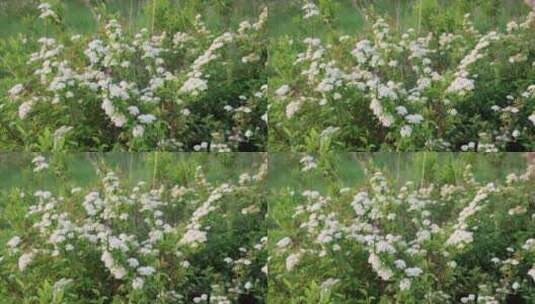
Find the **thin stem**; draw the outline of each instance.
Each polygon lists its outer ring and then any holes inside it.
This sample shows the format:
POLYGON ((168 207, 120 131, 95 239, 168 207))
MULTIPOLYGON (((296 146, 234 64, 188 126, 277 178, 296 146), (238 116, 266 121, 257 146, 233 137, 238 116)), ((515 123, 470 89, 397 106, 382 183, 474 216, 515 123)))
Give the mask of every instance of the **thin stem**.
POLYGON ((128 158, 129 162, 129 170, 128 168, 129 172, 129 179, 131 183, 132 180, 133 163, 134 162, 133 157, 134 159, 134 154, 132 153, 128 153, 129 155, 129 160, 128 158))
MULTIPOLYGON (((454 157, 453 153, 449 153, 450 161, 450 166, 454 168, 455 168, 454 163, 454 157)), ((454 184, 457 185, 458 185, 458 181, 456 173, 456 170, 455 169, 451 170, 453 171, 454 179, 454 184)))
POLYGON ((397 4, 398 4, 396 10, 396 20, 398 31, 401 31, 401 1, 398 1, 397 4))
POLYGON ((421 30, 422 11, 423 9, 423 0, 421 0, 419 1, 418 16, 418 34, 420 34, 421 30))
POLYGON ((156 0, 153 0, 152 16, 151 33, 155 32, 154 31, 155 21, 156 5, 156 0))
POLYGON ((420 187, 422 187, 424 186, 425 174, 425 170, 426 160, 427 152, 421 152, 423 153, 422 168, 421 180, 420 187))
POLYGON ((159 156, 159 152, 154 152, 154 158, 153 175, 153 179, 152 184, 154 188, 156 184, 157 173, 158 167, 159 156))
POLYGON ((131 33, 132 31, 133 15, 133 0, 130 0, 130 5, 129 22, 129 29, 131 33))
POLYGON ((401 152, 397 152, 397 157, 398 155, 397 160, 397 182, 399 188, 401 184, 400 177, 400 170, 401 156, 401 152))

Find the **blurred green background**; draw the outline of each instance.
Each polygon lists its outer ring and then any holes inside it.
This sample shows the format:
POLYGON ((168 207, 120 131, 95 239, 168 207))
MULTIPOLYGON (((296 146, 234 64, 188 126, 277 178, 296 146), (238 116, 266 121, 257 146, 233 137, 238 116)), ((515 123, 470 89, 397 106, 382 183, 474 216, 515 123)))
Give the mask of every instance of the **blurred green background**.
POLYGON ((379 152, 375 153, 330 153, 314 157, 319 168, 306 172, 301 172, 300 159, 306 154, 298 153, 270 153, 270 173, 268 181, 271 192, 287 188, 291 188, 297 191, 306 189, 327 190, 332 186, 341 187, 353 187, 363 185, 374 172, 381 171, 396 187, 400 187, 408 181, 425 184, 432 182, 445 182, 454 184, 460 181, 467 165, 472 166, 476 179, 483 182, 487 182, 505 178, 509 173, 524 173, 528 165, 524 153, 453 153, 431 152, 408 152, 404 153, 390 152, 379 152))
POLYGON ((123 178, 123 182, 133 185, 140 181, 168 184, 183 184, 194 179, 197 167, 201 166, 209 181, 224 182, 230 179, 237 180, 240 174, 247 172, 254 174, 263 160, 263 153, 224 153, 220 154, 208 153, 168 153, 164 152, 142 153, 110 152, 112 153, 67 153, 41 154, 47 158, 50 168, 35 174, 33 170, 32 159, 38 154, 32 153, 0 153, 0 192, 9 191, 15 188, 25 189, 30 191, 40 189, 52 191, 69 191, 73 187, 93 185, 99 182, 98 170, 105 172, 113 171, 123 178))
MULTIPOLYGON (((409 152, 405 153, 385 152, 376 153, 330 153, 315 157, 320 168, 306 173, 302 172, 300 160, 305 154, 299 153, 270 153, 268 186, 272 192, 283 188, 306 189, 327 189, 329 184, 336 184, 340 186, 357 186, 367 180, 370 172, 381 171, 400 188, 406 181, 427 183, 436 181, 454 183, 459 181, 467 165, 472 165, 477 180, 490 181, 504 178, 511 173, 522 173, 527 169, 525 153, 467 153, 409 152)), ((53 169, 35 175, 31 162, 37 153, 0 153, 0 191, 16 187, 40 186, 49 188, 62 187, 66 184, 86 185, 98 181, 97 170, 112 170, 133 184, 141 180, 150 182, 154 179, 165 182, 183 182, 194 175, 197 167, 202 166, 209 180, 237 179, 242 172, 250 172, 263 161, 266 153, 168 153, 164 152, 142 153, 112 152, 108 153, 61 153, 43 154, 53 169)))
POLYGON ((358 34, 362 29, 370 26, 374 22, 364 19, 365 12, 371 12, 385 17, 390 24, 401 30, 405 30, 409 28, 430 30, 439 27, 449 27, 442 30, 451 30, 462 22, 465 14, 471 13, 475 28, 482 30, 497 27, 503 27, 510 21, 526 15, 529 10, 522 0, 317 0, 316 3, 320 11, 320 17, 311 18, 308 22, 303 22, 302 1, 273 1, 270 13, 270 30, 274 36, 285 35, 293 37, 319 37, 331 31, 340 32, 344 34, 358 34))
MULTIPOLYGON (((203 20, 209 28, 221 28, 223 23, 230 23, 235 26, 245 19, 256 18, 265 5, 265 1, 255 0, 61 0, 63 11, 59 13, 64 19, 65 26, 76 33, 90 33, 97 30, 97 23, 95 16, 105 12, 116 16, 129 29, 134 31, 144 27, 150 28, 152 24, 152 15, 157 9, 167 10, 171 7, 176 15, 191 14, 193 18, 197 14, 202 14, 203 20)), ((40 1, 36 0, 0 0, 0 39, 16 35, 20 33, 25 34, 32 32, 43 35, 46 30, 42 21, 36 22, 34 17, 39 15, 37 8, 40 1)), ((48 0, 52 5, 59 0, 48 0)))
MULTIPOLYGON (((319 0, 315 1, 321 11, 321 22, 308 22, 303 24, 302 0, 92 0, 63 0, 65 24, 69 28, 78 33, 94 32, 98 27, 89 5, 113 14, 120 18, 127 27, 134 30, 144 27, 150 28, 152 21, 151 15, 158 9, 173 10, 175 15, 202 14, 209 28, 217 28, 226 23, 236 25, 243 20, 256 17, 264 6, 270 7, 269 30, 273 36, 286 35, 297 37, 317 36, 332 29, 349 34, 358 33, 367 23, 363 16, 364 10, 373 11, 381 15, 385 15, 390 22, 401 29, 417 28, 428 23, 447 25, 451 23, 460 22, 465 13, 471 13, 476 27, 482 30, 497 26, 503 26, 511 20, 525 15, 529 11, 522 0, 319 0)), ((38 24, 30 17, 38 15, 37 10, 38 0, 0 0, 0 39, 21 33, 36 32, 44 34, 43 24, 38 24)), ((59 0, 48 0, 52 3, 59 0)))

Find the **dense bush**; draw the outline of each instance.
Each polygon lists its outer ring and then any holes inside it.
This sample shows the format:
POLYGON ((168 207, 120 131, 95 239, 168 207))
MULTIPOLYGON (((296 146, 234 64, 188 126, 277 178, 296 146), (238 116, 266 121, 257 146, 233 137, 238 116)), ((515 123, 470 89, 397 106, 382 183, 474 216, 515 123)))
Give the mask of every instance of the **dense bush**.
POLYGON ((265 249, 267 234, 263 219, 267 208, 264 195, 264 183, 267 167, 264 163, 253 173, 243 173, 237 178, 206 178, 203 169, 190 161, 182 167, 175 165, 166 176, 159 176, 150 183, 141 182, 131 187, 124 185, 128 179, 110 171, 101 171, 99 184, 79 187, 59 186, 34 190, 30 181, 39 182, 52 173, 61 177, 61 166, 38 155, 34 160, 34 177, 26 181, 23 188, 3 189, 0 194, 0 240, 6 240, 0 247, 0 303, 265 303, 267 253, 265 249))
POLYGON ((531 303, 535 297, 535 167, 530 167, 524 174, 510 174, 505 181, 480 183, 473 175, 469 165, 464 174, 456 177, 456 183, 450 184, 435 176, 416 182, 408 182, 398 188, 381 172, 369 175, 369 180, 347 188, 323 159, 308 156, 302 159, 303 178, 320 172, 323 180, 305 188, 296 185, 273 190, 269 199, 271 220, 278 224, 270 231, 269 296, 271 303, 531 303), (292 209, 291 215, 281 211, 292 209))
MULTIPOLYGON (((434 18, 432 1, 424 1, 414 9, 421 14, 419 29, 400 30, 390 25, 389 21, 370 11, 367 17, 372 26, 354 35, 347 35, 335 30, 319 37, 315 36, 296 40, 292 35, 272 39, 269 65, 274 75, 270 79, 270 133, 269 141, 271 150, 286 150, 307 151, 323 149, 350 150, 380 150, 492 151, 501 150, 512 151, 533 150, 535 141, 535 13, 531 13, 520 23, 512 21, 503 29, 497 28, 481 32, 474 27, 469 16, 443 16, 443 21, 434 18)), ((320 7, 309 1, 304 8, 302 24, 315 28, 327 29, 320 7)), ((489 6, 490 14, 496 13, 489 6)))
POLYGON ((62 22, 61 14, 48 4, 41 4, 39 18, 43 19, 48 36, 40 38, 31 36, 1 40, 0 51, 3 57, 1 71, 6 77, 1 80, 0 88, 6 91, 0 98, 0 145, 9 150, 106 150, 117 149, 126 150, 221 151, 240 150, 247 151, 264 150, 267 133, 266 102, 267 79, 264 66, 267 56, 267 48, 264 35, 267 10, 263 10, 256 22, 243 21, 235 31, 225 27, 213 32, 204 25, 201 16, 191 17, 194 23, 178 33, 153 22, 150 29, 143 29, 136 33, 124 29, 120 22, 106 15, 101 16, 102 28, 94 35, 71 35, 62 22))

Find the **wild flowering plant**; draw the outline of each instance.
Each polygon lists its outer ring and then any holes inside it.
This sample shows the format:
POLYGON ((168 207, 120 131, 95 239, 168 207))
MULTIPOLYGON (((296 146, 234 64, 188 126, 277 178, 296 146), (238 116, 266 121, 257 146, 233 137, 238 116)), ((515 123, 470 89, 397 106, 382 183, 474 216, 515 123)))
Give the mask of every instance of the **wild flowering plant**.
MULTIPOLYGON (((296 40, 291 37, 282 37, 274 41, 270 58, 271 69, 276 72, 271 79, 270 96, 270 145, 278 151, 290 146, 293 151, 318 150, 322 147, 350 150, 376 150, 380 149, 454 151, 505 151, 531 150, 535 141, 535 34, 535 13, 531 12, 521 23, 511 21, 505 29, 480 32, 473 27, 470 15, 465 16, 464 27, 452 32, 422 32, 412 29, 402 32, 391 27, 387 20, 375 15, 366 16, 373 26, 353 36, 333 32, 322 39, 314 37, 296 40)), ((303 8, 305 14, 304 25, 317 21, 307 5, 303 8)))
MULTIPOLYGON (((273 216, 276 223, 282 223, 270 241, 270 294, 276 302, 288 298, 287 303, 527 303, 535 297, 535 206, 534 202, 535 167, 531 167, 523 174, 510 174, 504 182, 479 183, 468 166, 461 181, 455 184, 436 182, 425 184, 409 182, 399 188, 394 187, 380 171, 373 174, 362 188, 349 188, 327 183, 328 191, 311 189, 303 191, 290 188, 276 192, 270 199, 275 204, 288 204, 296 208, 284 221, 276 212, 273 216)), ((310 175, 310 159, 308 155, 302 174, 310 175)))
MULTIPOLYGON (((42 150, 51 148, 62 149, 108 150, 112 149, 194 151, 248 151, 263 150, 266 137, 266 80, 264 70, 266 48, 264 37, 267 9, 264 9, 256 22, 243 21, 236 30, 224 29, 217 32, 209 31, 199 15, 193 26, 184 32, 150 31, 144 28, 135 34, 125 30, 119 20, 102 18, 105 22, 98 33, 89 35, 68 35, 63 31, 34 40, 17 41, 36 52, 24 58, 28 65, 14 67, 16 75, 21 75, 1 99, 0 117, 6 138, 6 144, 18 149, 42 150)), ((60 20, 49 4, 40 4, 41 17, 52 26, 51 19, 60 20)))
MULTIPOLYGON (((20 303, 38 298, 42 303, 86 303, 88 299, 121 303, 264 303, 267 269, 266 252, 267 234, 263 223, 266 207, 262 190, 267 168, 263 163, 255 174, 243 173, 238 180, 224 180, 209 182, 200 167, 187 183, 176 184, 165 181, 158 183, 141 182, 131 188, 124 185, 121 177, 113 172, 101 173, 100 185, 93 187, 75 187, 71 189, 38 190, 32 193, 19 189, 2 194, 6 213, 26 205, 25 215, 19 213, 4 217, 10 225, 8 241, 0 247, 0 297, 3 303, 20 303)), ((33 160, 37 169, 47 162, 41 156, 33 160)), ((46 168, 34 173, 39 175, 48 172, 46 168)))

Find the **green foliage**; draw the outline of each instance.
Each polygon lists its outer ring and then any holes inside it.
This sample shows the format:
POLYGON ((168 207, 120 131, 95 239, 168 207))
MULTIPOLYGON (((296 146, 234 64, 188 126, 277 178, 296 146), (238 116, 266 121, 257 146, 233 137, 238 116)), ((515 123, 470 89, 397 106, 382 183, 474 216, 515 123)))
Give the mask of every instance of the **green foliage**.
POLYGON ((268 297, 272 303, 406 303, 457 303, 471 294, 474 299, 512 303, 528 303, 535 293, 534 267, 535 245, 532 232, 535 207, 533 199, 534 168, 525 170, 524 159, 514 153, 484 156, 476 153, 468 154, 421 153, 407 154, 397 160, 391 153, 363 155, 339 154, 318 155, 312 159, 318 166, 305 171, 304 158, 299 162, 297 156, 277 157, 270 168, 274 173, 283 168, 293 182, 270 187, 269 206, 271 255, 268 297), (350 167, 349 159, 360 164, 369 162, 365 177, 353 169, 353 176, 348 180, 343 171, 350 167), (462 241, 452 235, 461 228, 471 232, 472 238, 462 241), (419 275, 407 275, 415 268, 422 270, 419 275))
MULTIPOLYGON (((0 41, 0 53, 4 54, 0 68, 0 74, 11 76, 0 79, 1 101, 3 105, 0 109, 0 141, 8 150, 37 150, 41 151, 78 150, 131 150, 226 151, 230 150, 247 151, 265 150, 267 131, 264 115, 267 109, 265 95, 267 76, 264 67, 267 56, 267 44, 264 27, 268 12, 260 8, 254 12, 260 14, 260 19, 253 20, 249 11, 242 25, 221 23, 208 27, 202 19, 214 20, 222 17, 218 12, 202 17, 204 1, 185 1, 178 4, 174 1, 159 0, 146 2, 146 15, 150 18, 149 29, 136 32, 123 26, 123 18, 107 11, 107 6, 103 4, 93 12, 99 20, 99 32, 90 34, 74 35, 64 19, 60 3, 51 7, 45 18, 35 18, 40 13, 34 11, 31 23, 37 26, 43 24, 47 39, 40 39, 40 31, 0 41), (24 88, 16 94, 8 93, 16 87, 24 88), (122 92, 119 99, 109 89, 122 92), (140 120, 142 114, 148 115, 149 121, 140 120)), ((229 16, 234 21, 239 17, 229 16)))
MULTIPOLYGON (((269 61, 270 73, 269 115, 270 119, 269 146, 272 151, 317 151, 329 143, 329 149, 349 151, 417 151, 421 150, 442 151, 531 151, 535 134, 535 90, 533 74, 534 14, 527 15, 518 21, 514 19, 505 27, 504 14, 500 9, 499 22, 492 21, 495 10, 489 10, 481 3, 452 2, 449 7, 437 0, 421 0, 413 8, 413 19, 418 21, 415 30, 393 25, 391 16, 368 9, 366 30, 345 34, 339 27, 323 25, 320 31, 309 33, 303 29, 302 34, 311 35, 300 40, 285 36, 272 39, 269 61), (492 23, 501 25, 498 29, 492 23)), ((309 18, 299 22, 312 28, 320 21, 309 18)))
POLYGON ((154 22, 155 29, 164 29, 173 32, 183 31, 194 26, 196 14, 202 6, 202 0, 185 1, 179 0, 154 0, 152 1, 148 1, 145 7, 145 14, 151 17, 151 22, 154 22), (175 8, 177 7, 181 8, 178 10, 175 8))
POLYGON ((413 15, 419 22, 420 29, 428 29, 434 32, 442 33, 443 32, 450 32, 459 28, 462 24, 462 15, 464 15, 460 9, 463 8, 467 5, 462 5, 467 1, 451 1, 452 3, 448 3, 447 7, 442 6, 439 0, 422 0, 417 2, 413 9, 413 15))
MULTIPOLYGON (((145 156, 121 154, 115 159, 109 155, 86 155, 97 173, 88 179, 73 175, 69 168, 73 161, 81 162, 74 172, 79 174, 88 161, 70 154, 63 155, 55 153, 47 159, 49 167, 37 172, 31 172, 35 165, 19 165, 17 169, 27 176, 18 187, 13 185, 0 187, 0 269, 0 302, 5 303, 190 303, 203 294, 235 303, 265 303, 266 281, 265 268, 268 253, 264 251, 266 232, 264 216, 267 210, 263 180, 266 168, 260 155, 250 155, 229 160, 225 155, 155 153, 145 156), (186 234, 192 229, 206 230, 206 240, 188 244, 186 234), (135 257, 140 266, 149 266, 156 270, 152 275, 143 275, 130 260, 135 257), (95 201, 98 212, 93 214, 88 204, 96 194, 100 198, 95 201), (20 244, 3 246, 16 235, 21 238, 20 244), (22 266, 23 254, 33 254, 27 266, 22 266), (141 287, 134 285, 135 278, 144 280, 141 287), (98 207, 100 199, 106 203, 98 207), (48 224, 41 220, 51 218, 48 224)), ((0 164, 4 172, 6 165, 0 164)))

